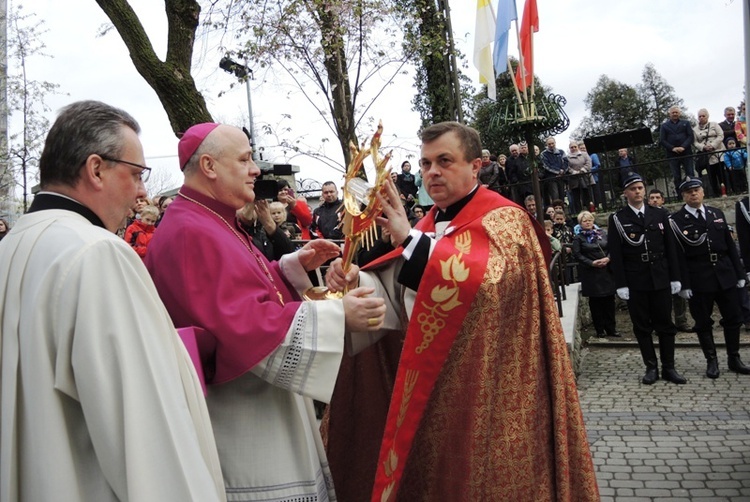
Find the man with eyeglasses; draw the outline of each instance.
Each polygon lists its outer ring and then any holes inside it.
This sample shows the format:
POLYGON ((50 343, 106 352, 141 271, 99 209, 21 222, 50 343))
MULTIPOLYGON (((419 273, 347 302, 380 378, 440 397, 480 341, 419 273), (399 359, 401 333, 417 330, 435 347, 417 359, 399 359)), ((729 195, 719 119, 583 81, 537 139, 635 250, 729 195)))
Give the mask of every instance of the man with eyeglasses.
POLYGON ((224 500, 222 478, 206 405, 192 364, 140 258, 127 243, 114 234, 138 198, 146 195, 142 180, 147 176, 137 122, 128 113, 97 101, 81 101, 64 108, 48 134, 40 161, 41 192, 0 245, 0 459, 0 500, 27 501, 60 500, 120 501, 125 500, 224 500))

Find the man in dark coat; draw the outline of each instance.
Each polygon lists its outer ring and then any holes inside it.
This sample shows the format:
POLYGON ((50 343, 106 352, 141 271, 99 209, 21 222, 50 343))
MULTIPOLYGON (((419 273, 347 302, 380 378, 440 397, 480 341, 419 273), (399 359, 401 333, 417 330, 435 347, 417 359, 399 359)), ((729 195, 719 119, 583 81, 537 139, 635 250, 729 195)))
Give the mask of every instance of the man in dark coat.
POLYGON ((310 228, 312 232, 325 239, 343 239, 344 237, 340 224, 341 222, 341 212, 343 208, 343 203, 338 197, 338 191, 336 186, 332 181, 328 181, 322 184, 322 194, 323 202, 313 212, 313 220, 310 228))
POLYGON ((692 178, 694 175, 694 163, 692 155, 692 145, 694 142, 694 135, 692 127, 689 121, 680 118, 681 112, 680 108, 676 106, 669 107, 669 119, 662 123, 660 127, 660 143, 665 149, 673 177, 675 190, 677 191, 683 177, 680 170, 681 166, 684 167, 685 174, 692 178))
POLYGON ((667 213, 661 209, 645 205, 645 186, 642 178, 635 172, 624 179, 623 188, 629 205, 609 217, 609 235, 610 265, 614 273, 618 296, 627 301, 633 327, 646 368, 642 383, 649 385, 659 379, 658 365, 651 332, 656 332, 659 339, 659 349, 662 366, 662 378, 677 384, 683 384, 687 381, 674 369, 674 354, 676 329, 671 318, 671 295, 681 290, 674 238, 668 227, 667 213))
POLYGON ((742 317, 738 289, 745 286, 745 273, 740 262, 739 256, 723 212, 717 208, 703 205, 704 193, 701 181, 697 178, 687 178, 680 186, 680 191, 686 204, 670 217, 670 224, 678 243, 678 255, 682 280, 681 297, 688 299, 691 313, 696 322, 696 329, 701 347, 707 360, 706 377, 716 378, 720 375, 712 330, 713 321, 711 317, 714 305, 718 306, 721 315, 728 358, 728 366, 731 371, 743 374, 750 374, 750 368, 742 363, 739 353, 739 340, 742 317))
MULTIPOLYGON (((672 303, 675 322, 678 331, 685 332, 693 332, 695 331, 688 322, 687 312, 688 308, 687 301, 678 294, 672 294, 672 303)), ((668 209, 664 207, 665 199, 664 194, 661 190, 654 188, 649 191, 648 198, 648 204, 653 207, 660 208, 668 213, 670 213, 668 209)))
POLYGON ((533 192, 531 185, 531 171, 532 171, 528 157, 529 152, 527 143, 522 141, 517 145, 510 145, 510 156, 507 163, 509 182, 514 185, 513 190, 514 197, 513 200, 523 207, 525 198, 533 192))
POLYGON ((725 120, 719 123, 719 127, 720 126, 724 134, 724 141, 726 142, 728 138, 732 138, 736 140, 737 138, 735 130, 735 117, 736 111, 734 107, 729 106, 724 109, 724 114, 725 120))
POLYGON ((630 154, 627 148, 620 148, 618 151, 618 157, 615 161, 615 166, 619 168, 620 181, 622 184, 631 173, 639 173, 638 168, 635 167, 636 161, 633 155, 630 154))
POLYGON ((746 279, 750 278, 750 197, 747 196, 736 202, 735 208, 736 222, 736 229, 740 252, 740 257, 744 265, 747 276, 746 279))

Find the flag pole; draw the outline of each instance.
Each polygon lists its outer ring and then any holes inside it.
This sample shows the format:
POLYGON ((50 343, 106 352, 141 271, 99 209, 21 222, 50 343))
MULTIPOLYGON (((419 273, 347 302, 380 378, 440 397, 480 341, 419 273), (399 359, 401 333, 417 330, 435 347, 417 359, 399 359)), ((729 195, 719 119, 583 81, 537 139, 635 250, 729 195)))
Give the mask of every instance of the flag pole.
POLYGON ((509 56, 508 58, 507 64, 508 66, 508 72, 510 76, 514 89, 516 97, 520 106, 521 113, 523 118, 527 117, 524 107, 523 101, 513 72, 512 64, 509 56))
MULTIPOLYGON (((527 92, 527 88, 525 84, 526 80, 524 59, 523 56, 523 52, 521 48, 520 30, 519 29, 518 21, 517 19, 515 25, 516 29, 517 41, 519 52, 519 65, 523 86, 523 92, 525 100, 525 103, 522 102, 522 110, 529 101, 529 97, 527 92)), ((528 115, 524 111, 523 116, 525 117, 528 115)), ((515 75, 513 78, 515 84, 515 75)))
POLYGON ((464 120, 462 104, 460 83, 458 77, 458 68, 453 33, 452 29, 451 14, 449 0, 443 0, 443 9, 445 16, 445 22, 444 26, 449 45, 451 74, 453 86, 453 93, 455 105, 455 115, 458 122, 463 124, 464 120))
MULTIPOLYGON (((750 103, 750 61, 748 61, 748 57, 750 57, 750 0, 743 0, 743 22, 744 38, 745 72, 745 99, 746 115, 745 119, 747 125, 747 108, 750 103)), ((750 161, 746 161, 746 175, 749 181, 750 179, 750 161)), ((750 154, 750 143, 746 147, 750 154)))
MULTIPOLYGON (((534 77, 532 71, 531 78, 530 103, 530 112, 531 116, 536 116, 536 109, 534 100, 535 96, 535 84, 534 77)), ((530 27, 529 32, 529 53, 533 59, 533 47, 534 31, 533 27, 530 27)))

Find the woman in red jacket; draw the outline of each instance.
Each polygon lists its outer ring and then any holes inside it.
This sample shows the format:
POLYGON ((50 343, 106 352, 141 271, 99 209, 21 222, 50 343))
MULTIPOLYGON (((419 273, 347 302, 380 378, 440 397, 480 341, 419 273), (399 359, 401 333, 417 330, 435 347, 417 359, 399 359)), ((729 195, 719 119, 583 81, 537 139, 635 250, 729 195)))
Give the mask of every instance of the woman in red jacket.
POLYGON ((306 240, 310 240, 311 236, 309 228, 312 222, 312 212, 304 197, 295 197, 294 191, 286 180, 280 179, 276 181, 279 189, 277 197, 278 201, 286 205, 288 215, 287 221, 296 224, 301 230, 301 239, 306 240))

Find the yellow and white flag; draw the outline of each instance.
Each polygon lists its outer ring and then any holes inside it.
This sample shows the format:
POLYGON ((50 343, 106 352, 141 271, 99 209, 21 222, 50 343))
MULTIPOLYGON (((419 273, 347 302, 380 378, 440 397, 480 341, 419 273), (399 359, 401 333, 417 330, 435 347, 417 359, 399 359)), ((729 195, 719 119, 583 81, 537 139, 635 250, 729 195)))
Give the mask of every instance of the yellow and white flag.
POLYGON ((473 61, 480 74, 480 83, 486 84, 488 88, 488 97, 493 100, 496 100, 495 72, 493 67, 492 48, 494 44, 496 22, 494 13, 491 6, 490 0, 477 0, 477 10, 475 30, 475 40, 473 61))

